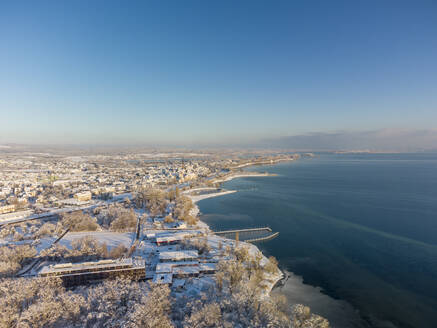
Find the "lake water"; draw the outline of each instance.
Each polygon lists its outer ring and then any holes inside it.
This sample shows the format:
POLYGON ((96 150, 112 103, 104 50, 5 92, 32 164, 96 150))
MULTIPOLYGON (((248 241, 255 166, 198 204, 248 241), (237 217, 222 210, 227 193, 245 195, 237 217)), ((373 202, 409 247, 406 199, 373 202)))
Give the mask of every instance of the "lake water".
POLYGON ((332 155, 322 154, 318 157, 269 166, 253 167, 248 170, 276 173, 276 177, 262 177, 240 178, 224 183, 224 188, 239 190, 235 193, 201 201, 198 206, 203 214, 202 219, 214 229, 223 229, 268 226, 281 233, 278 238, 258 245, 263 251, 279 260, 281 268, 293 274, 283 289, 290 301, 307 303, 316 312, 329 318, 333 327, 437 327, 437 154, 368 154, 358 155, 346 154, 332 155))

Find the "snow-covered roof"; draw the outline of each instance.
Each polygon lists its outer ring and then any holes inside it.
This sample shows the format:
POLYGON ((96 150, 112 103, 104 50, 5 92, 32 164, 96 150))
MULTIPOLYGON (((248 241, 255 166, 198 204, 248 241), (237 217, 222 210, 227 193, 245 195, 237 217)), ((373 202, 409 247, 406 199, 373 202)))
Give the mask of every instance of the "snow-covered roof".
POLYGON ((173 268, 173 274, 175 275, 186 276, 195 275, 199 274, 199 267, 197 266, 178 266, 173 268))
POLYGON ((215 271, 216 269, 216 264, 214 263, 199 263, 199 270, 200 272, 215 271))
POLYGON ((198 251, 196 250, 183 250, 181 251, 170 251, 160 252, 159 256, 159 260, 162 261, 179 261, 197 259, 198 257, 198 251))
POLYGON ((155 270, 157 274, 160 273, 171 273, 172 271, 172 263, 158 263, 156 266, 156 270, 155 270))
POLYGON ((147 239, 151 239, 155 238, 156 234, 154 233, 146 233, 145 235, 147 239))
POLYGON ((163 237, 156 237, 156 242, 159 243, 165 243, 179 241, 180 239, 176 237, 170 236, 165 236, 163 237))
POLYGON ((155 273, 169 273, 173 272, 173 268, 181 266, 193 266, 198 267, 200 262, 196 261, 177 261, 175 262, 171 262, 157 263, 155 271, 157 272, 155 273))
POLYGON ((164 273, 162 274, 155 274, 153 278, 153 283, 160 284, 171 284, 172 282, 173 277, 171 273, 164 273))
POLYGON ((50 274, 55 273, 62 274, 66 272, 70 272, 86 270, 95 269, 101 270, 114 269, 118 269, 132 267, 137 267, 144 266, 144 261, 134 260, 131 258, 125 258, 127 259, 109 260, 103 260, 92 262, 84 262, 75 264, 69 263, 60 264, 52 265, 45 266, 41 269, 40 274, 50 274))

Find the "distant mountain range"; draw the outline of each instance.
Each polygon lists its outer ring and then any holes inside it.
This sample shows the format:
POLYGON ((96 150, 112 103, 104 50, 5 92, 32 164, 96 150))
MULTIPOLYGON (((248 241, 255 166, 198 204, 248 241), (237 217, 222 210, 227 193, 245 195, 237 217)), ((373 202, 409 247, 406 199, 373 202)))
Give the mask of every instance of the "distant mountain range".
POLYGON ((273 148, 303 150, 338 151, 350 151, 369 152, 390 151, 399 152, 404 151, 408 152, 413 151, 437 151, 437 130, 412 130, 390 129, 382 129, 380 130, 354 132, 344 131, 329 133, 312 133, 274 138, 263 140, 258 143, 258 146, 264 148, 273 148))

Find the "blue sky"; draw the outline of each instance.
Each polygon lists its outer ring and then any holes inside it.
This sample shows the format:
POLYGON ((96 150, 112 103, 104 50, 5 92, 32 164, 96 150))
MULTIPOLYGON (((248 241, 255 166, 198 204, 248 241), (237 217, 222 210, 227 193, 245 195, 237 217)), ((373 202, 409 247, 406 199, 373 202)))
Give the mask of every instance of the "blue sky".
POLYGON ((304 134, 313 132, 358 131, 385 129, 437 129, 437 1, 257 1, 0 1, 0 142, 35 143, 100 143, 113 144, 134 143, 157 144, 240 143, 261 139, 304 134))

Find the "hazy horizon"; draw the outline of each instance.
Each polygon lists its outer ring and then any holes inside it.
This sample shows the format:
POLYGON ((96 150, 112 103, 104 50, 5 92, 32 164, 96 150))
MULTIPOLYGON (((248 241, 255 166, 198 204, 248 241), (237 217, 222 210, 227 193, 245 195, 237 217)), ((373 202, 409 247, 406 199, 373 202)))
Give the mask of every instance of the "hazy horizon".
POLYGON ((130 144, 116 143, 80 143, 76 144, 52 143, 29 143, 25 144, 15 143, 0 143, 0 150, 9 149, 13 150, 22 147, 36 148, 41 147, 52 147, 55 149, 85 149, 89 150, 100 149, 126 150, 130 148, 135 149, 164 150, 168 151, 173 150, 217 150, 221 149, 226 150, 232 149, 239 150, 265 150, 269 149, 276 150, 301 151, 359 151, 382 152, 407 152, 430 151, 437 151, 437 130, 398 130, 382 129, 384 130, 364 131, 354 132, 342 131, 327 133, 310 133, 306 134, 267 139, 261 139, 245 143, 232 142, 226 143, 222 143, 218 142, 214 143, 176 143, 172 144, 156 143, 134 143, 130 144))

